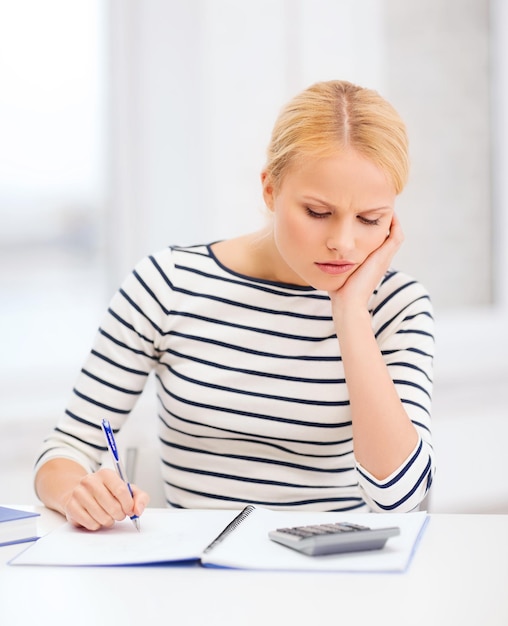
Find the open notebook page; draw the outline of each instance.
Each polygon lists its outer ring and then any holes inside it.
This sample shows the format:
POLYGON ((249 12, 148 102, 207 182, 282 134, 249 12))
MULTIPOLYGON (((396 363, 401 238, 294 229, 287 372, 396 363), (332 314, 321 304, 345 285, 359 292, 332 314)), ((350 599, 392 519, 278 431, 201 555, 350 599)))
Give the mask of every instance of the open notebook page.
POLYGON ((136 530, 130 518, 115 524, 112 528, 92 532, 76 528, 66 523, 39 540, 12 560, 11 564, 53 565, 74 566, 107 565, 128 565, 172 562, 199 559, 202 551, 223 529, 238 512, 223 510, 203 510, 159 509, 147 508, 140 519, 140 533, 136 530))

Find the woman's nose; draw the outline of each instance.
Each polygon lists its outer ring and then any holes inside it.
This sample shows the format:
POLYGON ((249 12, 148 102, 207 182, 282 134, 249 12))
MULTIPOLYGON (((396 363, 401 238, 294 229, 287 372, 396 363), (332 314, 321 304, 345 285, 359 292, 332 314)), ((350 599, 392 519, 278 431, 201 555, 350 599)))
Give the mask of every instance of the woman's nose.
POLYGON ((346 255, 354 249, 355 245, 355 239, 354 228, 352 224, 341 222, 330 229, 326 244, 328 249, 336 251, 342 255, 346 255))

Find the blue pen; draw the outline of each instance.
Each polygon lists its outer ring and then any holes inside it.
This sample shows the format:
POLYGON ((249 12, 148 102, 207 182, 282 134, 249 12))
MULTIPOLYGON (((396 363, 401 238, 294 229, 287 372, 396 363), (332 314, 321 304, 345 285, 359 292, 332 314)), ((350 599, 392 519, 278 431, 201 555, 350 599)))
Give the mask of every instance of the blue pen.
MULTIPOLYGON (((130 484, 127 479, 127 477, 120 460, 112 428, 108 420, 104 419, 102 421, 102 428, 106 437, 108 447, 112 455, 116 470, 119 476, 126 484, 132 497, 133 497, 133 492, 130 484)), ((129 518, 133 521, 134 525, 139 532, 140 529, 139 518, 136 514, 129 518)))

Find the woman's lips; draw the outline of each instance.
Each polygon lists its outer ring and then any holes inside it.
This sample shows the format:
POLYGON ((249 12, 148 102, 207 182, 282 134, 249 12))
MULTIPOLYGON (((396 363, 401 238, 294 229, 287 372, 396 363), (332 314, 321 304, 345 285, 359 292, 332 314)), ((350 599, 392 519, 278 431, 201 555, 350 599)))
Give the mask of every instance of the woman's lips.
POLYGON ((354 268, 356 264, 346 261, 341 262, 336 262, 316 263, 316 265, 319 269, 325 273, 332 275, 337 275, 342 274, 348 272, 354 268))

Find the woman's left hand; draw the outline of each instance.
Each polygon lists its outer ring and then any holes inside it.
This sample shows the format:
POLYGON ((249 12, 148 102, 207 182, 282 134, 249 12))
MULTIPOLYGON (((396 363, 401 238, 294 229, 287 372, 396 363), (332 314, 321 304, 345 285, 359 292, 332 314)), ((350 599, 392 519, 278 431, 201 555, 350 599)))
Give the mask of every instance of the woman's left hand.
POLYGON ((350 275, 346 281, 338 290, 329 292, 334 313, 338 307, 366 308, 369 299, 390 266, 394 256, 404 241, 404 235, 398 219, 394 213, 389 232, 383 243, 369 255, 361 265, 350 275))

